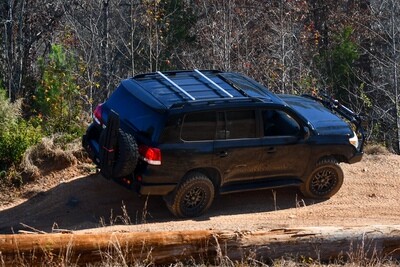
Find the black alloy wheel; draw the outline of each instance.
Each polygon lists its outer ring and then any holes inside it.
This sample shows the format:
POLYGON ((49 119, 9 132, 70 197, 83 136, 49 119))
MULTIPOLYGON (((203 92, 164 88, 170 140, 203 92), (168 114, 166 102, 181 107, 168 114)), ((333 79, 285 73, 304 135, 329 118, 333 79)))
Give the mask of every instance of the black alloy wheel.
POLYGON ((335 159, 331 158, 325 158, 318 162, 306 181, 300 186, 300 190, 304 196, 314 198, 324 199, 329 198, 338 192, 342 185, 344 176, 343 172, 338 163, 335 159))
POLYGON ((211 205, 213 201, 215 193, 215 189, 213 184, 211 180, 206 176, 201 173, 196 172, 190 174, 185 177, 183 181, 174 192, 164 198, 168 208, 175 216, 180 217, 195 217, 199 216, 205 212, 211 205))
POLYGON ((314 175, 311 182, 310 187, 311 190, 314 194, 319 195, 325 195, 327 194, 334 188, 338 181, 338 177, 337 173, 333 168, 329 167, 324 167, 326 168, 321 169, 317 172, 314 175))

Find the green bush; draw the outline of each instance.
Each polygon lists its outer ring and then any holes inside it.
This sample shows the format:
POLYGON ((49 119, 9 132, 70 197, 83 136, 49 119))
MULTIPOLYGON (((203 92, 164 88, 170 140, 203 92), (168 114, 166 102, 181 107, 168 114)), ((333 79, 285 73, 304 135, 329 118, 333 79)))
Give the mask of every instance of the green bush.
POLYGON ((42 74, 42 77, 35 94, 34 99, 34 103, 37 116, 35 122, 41 125, 44 132, 49 136, 56 133, 63 133, 72 135, 76 138, 83 133, 83 129, 80 117, 82 116, 83 112, 80 88, 77 84, 76 78, 74 74, 75 61, 66 53, 61 45, 53 44, 47 59, 42 58, 39 62, 42 74))
POLYGON ((34 127, 28 123, 21 119, 17 124, 11 124, 8 128, 3 130, 0 134, 0 160, 2 168, 6 168, 12 165, 20 163, 23 155, 28 148, 38 142, 42 136, 40 130, 34 127))
POLYGON ((21 111, 20 107, 21 105, 20 101, 14 102, 16 103, 11 103, 6 96, 6 93, 4 89, 0 87, 0 125, 1 129, 8 128, 10 124, 11 125, 15 125, 18 121, 21 115, 21 111))
POLYGON ((39 127, 35 127, 30 123, 25 121, 21 116, 20 108, 22 103, 19 100, 12 104, 7 98, 4 90, 0 88, 0 126, 2 130, 0 132, 0 172, 7 172, 10 167, 18 165, 21 161, 23 155, 28 148, 38 142, 42 136, 41 131, 39 127))
POLYGON ((353 29, 350 27, 345 27, 340 33, 334 36, 331 48, 321 54, 317 61, 322 72, 325 77, 328 86, 332 88, 334 93, 337 98, 343 101, 347 100, 350 93, 355 93, 354 91, 360 90, 363 92, 362 82, 357 75, 357 61, 360 57, 360 52, 357 44, 353 37, 353 29))

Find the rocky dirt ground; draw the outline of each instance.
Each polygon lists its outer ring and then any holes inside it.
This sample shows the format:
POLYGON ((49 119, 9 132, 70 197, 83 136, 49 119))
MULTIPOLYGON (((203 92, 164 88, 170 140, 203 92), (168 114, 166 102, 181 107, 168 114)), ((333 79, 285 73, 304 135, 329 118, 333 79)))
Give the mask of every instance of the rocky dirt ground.
POLYGON ((289 227, 333 225, 338 226, 389 225, 400 224, 400 156, 391 154, 381 154, 379 155, 366 155, 360 163, 350 165, 342 164, 345 175, 343 187, 335 196, 328 200, 318 201, 303 198, 296 188, 259 191, 218 196, 207 214, 195 219, 175 219, 167 210, 161 197, 139 197, 134 193, 94 173, 88 173, 89 166, 76 165, 64 170, 46 175, 24 187, 18 198, 0 203, 0 233, 12 233, 20 230, 52 232, 61 229, 84 232, 119 231, 158 231, 200 229, 256 230, 289 227))

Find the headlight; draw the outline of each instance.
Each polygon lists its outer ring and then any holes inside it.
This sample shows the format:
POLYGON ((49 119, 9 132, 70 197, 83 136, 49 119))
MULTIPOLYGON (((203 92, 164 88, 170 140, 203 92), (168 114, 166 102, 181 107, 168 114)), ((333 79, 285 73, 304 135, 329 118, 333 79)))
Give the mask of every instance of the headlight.
POLYGON ((358 148, 359 144, 359 141, 357 136, 356 133, 353 132, 354 136, 353 134, 353 137, 349 138, 349 142, 356 148, 358 148))

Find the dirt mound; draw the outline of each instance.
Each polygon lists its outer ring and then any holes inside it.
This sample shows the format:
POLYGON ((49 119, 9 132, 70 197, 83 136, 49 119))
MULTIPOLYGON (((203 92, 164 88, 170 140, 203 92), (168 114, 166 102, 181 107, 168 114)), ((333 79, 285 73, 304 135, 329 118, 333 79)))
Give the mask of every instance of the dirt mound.
POLYGON ((316 226, 328 225, 343 226, 361 226, 377 224, 398 224, 400 216, 400 156, 390 154, 366 155, 361 162, 353 165, 341 164, 345 174, 344 186, 334 197, 325 201, 317 201, 303 197, 296 188, 291 188, 231 194, 217 197, 209 211, 204 215, 196 219, 179 220, 170 215, 161 197, 139 197, 132 192, 94 173, 87 175, 88 170, 94 166, 88 165, 84 166, 76 165, 58 172, 52 172, 32 182, 22 195, 27 199, 22 198, 11 205, 3 205, 0 212, 0 233, 8 233, 22 229, 28 230, 20 223, 48 232, 56 228, 60 228, 77 231, 95 232, 102 231, 156 231, 202 229, 256 230, 283 227, 316 226), (83 173, 86 175, 71 179, 83 173))
POLYGON ((40 143, 28 149, 24 155, 21 165, 10 170, 11 176, 2 178, 8 180, 0 184, 0 207, 4 206, 14 205, 41 192, 46 191, 62 182, 87 174, 94 170, 94 166, 90 162, 81 146, 81 141, 78 139, 65 145, 65 141, 60 140, 63 136, 53 135, 55 136, 43 138, 40 143))
POLYGON ((47 175, 52 172, 59 171, 69 167, 77 164, 78 158, 74 155, 77 155, 77 152, 81 150, 79 141, 78 140, 69 144, 65 147, 61 147, 57 142, 57 138, 61 138, 58 136, 51 137, 47 137, 42 139, 40 143, 28 149, 24 156, 21 166, 25 174, 36 178, 47 175))

